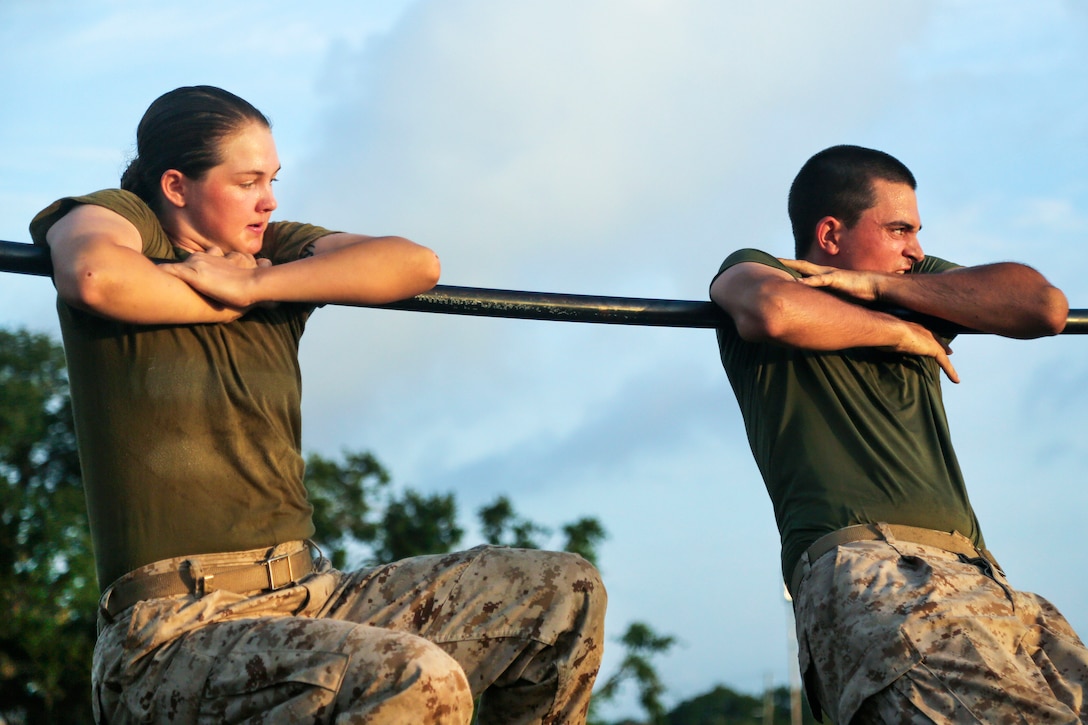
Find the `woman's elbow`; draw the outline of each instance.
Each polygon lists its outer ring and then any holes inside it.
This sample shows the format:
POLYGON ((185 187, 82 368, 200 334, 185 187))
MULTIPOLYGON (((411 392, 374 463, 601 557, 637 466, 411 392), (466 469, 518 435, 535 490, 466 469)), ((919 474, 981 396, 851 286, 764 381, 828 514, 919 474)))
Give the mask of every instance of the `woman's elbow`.
POLYGON ((103 309, 110 297, 110 284, 103 272, 90 267, 82 266, 68 272, 56 275, 55 282, 59 297, 70 306, 86 310, 97 311, 103 309))
POLYGON ((404 268, 405 274, 403 280, 410 289, 412 295, 421 293, 432 289, 438 282, 441 272, 441 266, 439 258, 431 249, 415 244, 411 256, 404 268))
POLYGON ((438 283, 441 273, 441 263, 437 254, 430 249, 426 249, 425 259, 424 259, 421 270, 424 281, 427 285, 427 289, 430 289, 438 283))

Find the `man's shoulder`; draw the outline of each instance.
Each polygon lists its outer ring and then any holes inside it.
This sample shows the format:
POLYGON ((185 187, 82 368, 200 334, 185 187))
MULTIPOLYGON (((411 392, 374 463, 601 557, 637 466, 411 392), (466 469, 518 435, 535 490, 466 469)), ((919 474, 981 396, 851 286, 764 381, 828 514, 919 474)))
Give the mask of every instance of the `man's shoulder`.
POLYGON ((963 266, 938 257, 930 256, 925 256, 921 262, 915 263, 910 271, 913 274, 931 274, 944 272, 963 266))
POLYGON ((726 257, 719 269, 719 273, 735 265, 746 262, 753 262, 779 268, 785 268, 778 258, 764 251, 753 248, 745 248, 734 251, 726 257))
POLYGON ((727 270, 741 263, 756 263, 787 271, 796 276, 796 274, 783 265, 777 257, 758 249, 750 248, 746 248, 735 251, 727 256, 712 279, 711 286, 727 270))

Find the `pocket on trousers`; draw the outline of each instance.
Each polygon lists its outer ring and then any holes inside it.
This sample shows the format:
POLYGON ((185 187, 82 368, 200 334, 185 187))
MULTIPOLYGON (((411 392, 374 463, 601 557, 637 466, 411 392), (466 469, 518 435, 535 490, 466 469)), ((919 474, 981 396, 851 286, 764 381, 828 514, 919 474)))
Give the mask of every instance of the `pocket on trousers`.
POLYGON ((234 652, 216 659, 205 684, 201 707, 201 720, 220 723, 240 722, 261 714, 267 722, 293 722, 312 718, 333 703, 344 679, 349 661, 348 655, 334 651, 273 650, 234 652))

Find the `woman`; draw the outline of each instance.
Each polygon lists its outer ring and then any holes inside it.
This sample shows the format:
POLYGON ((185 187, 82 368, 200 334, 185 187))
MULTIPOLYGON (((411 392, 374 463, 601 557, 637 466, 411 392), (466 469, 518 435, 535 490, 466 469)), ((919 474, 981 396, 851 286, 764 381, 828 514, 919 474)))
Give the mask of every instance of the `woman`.
POLYGON ((307 542, 314 530, 302 480, 298 343, 309 315, 322 303, 378 304, 417 295, 436 284, 440 265, 432 251, 401 238, 337 233, 312 225, 269 221, 277 205, 271 187, 280 168, 268 120, 248 102, 217 88, 202 86, 172 90, 151 104, 137 128, 137 154, 117 189, 58 200, 30 224, 33 240, 50 248, 99 581, 104 586, 93 674, 95 715, 99 721, 437 723, 468 722, 481 692, 481 722, 583 722, 601 654, 605 594, 596 571, 576 555, 485 547, 443 556, 420 557, 353 573, 335 571, 307 542))

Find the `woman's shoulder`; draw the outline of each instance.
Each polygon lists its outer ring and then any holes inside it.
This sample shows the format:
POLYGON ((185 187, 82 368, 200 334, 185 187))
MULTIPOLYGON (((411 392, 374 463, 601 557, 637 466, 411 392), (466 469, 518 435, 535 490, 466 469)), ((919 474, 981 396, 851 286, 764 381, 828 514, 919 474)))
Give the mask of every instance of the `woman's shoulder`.
POLYGON ((37 214, 29 225, 32 241, 36 244, 45 244, 45 236, 50 228, 74 208, 81 205, 93 205, 105 208, 123 217, 136 227, 144 241, 145 252, 162 251, 155 249, 149 251, 148 247, 156 247, 161 243, 166 243, 166 237, 158 218, 146 203, 132 192, 117 188, 100 190, 83 195, 64 197, 55 201, 37 214))
POLYGON ((269 223, 265 236, 264 245, 260 256, 269 258, 273 263, 278 264, 298 259, 309 245, 320 238, 337 232, 321 226, 305 223, 286 221, 277 221, 269 223))

